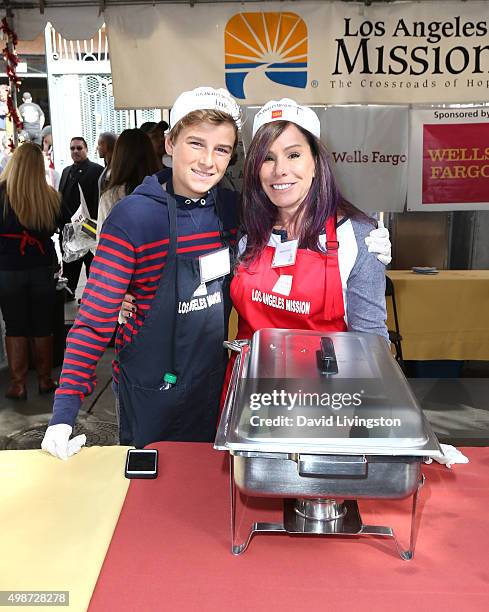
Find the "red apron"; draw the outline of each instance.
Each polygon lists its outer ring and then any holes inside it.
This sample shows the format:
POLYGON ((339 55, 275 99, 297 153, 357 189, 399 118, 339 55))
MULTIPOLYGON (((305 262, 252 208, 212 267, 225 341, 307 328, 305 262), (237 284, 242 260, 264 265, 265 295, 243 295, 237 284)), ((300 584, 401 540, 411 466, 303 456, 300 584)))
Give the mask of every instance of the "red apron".
MULTIPOLYGON (((275 247, 267 246, 258 260, 248 268, 242 265, 238 266, 231 284, 231 298, 239 317, 237 339, 250 339, 255 331, 265 328, 296 329, 323 331, 346 331, 345 314, 341 279, 338 262, 338 247, 335 218, 331 216, 326 223, 327 253, 322 253, 298 248, 295 265, 279 268, 271 268, 275 247), (288 296, 272 292, 281 274, 293 276, 291 289, 288 296)), ((224 399, 236 355, 235 354, 228 364, 222 398, 224 399)))
POLYGON ((25 249, 27 245, 31 246, 35 246, 38 248, 42 255, 46 255, 44 249, 42 242, 36 238, 30 235, 27 230, 23 230, 21 234, 0 234, 0 237, 4 237, 16 239, 20 239, 19 248, 22 256, 25 256, 25 249))

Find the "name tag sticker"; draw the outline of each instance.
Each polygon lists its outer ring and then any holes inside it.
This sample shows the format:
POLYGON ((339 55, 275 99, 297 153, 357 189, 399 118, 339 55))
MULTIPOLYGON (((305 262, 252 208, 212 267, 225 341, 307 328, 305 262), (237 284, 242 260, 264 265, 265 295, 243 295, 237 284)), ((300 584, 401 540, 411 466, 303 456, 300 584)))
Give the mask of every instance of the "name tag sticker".
POLYGON ((272 268, 290 266, 295 264, 296 256, 298 245, 298 240, 291 240, 279 244, 276 246, 274 255, 272 263, 272 268))
POLYGON ((200 277, 202 284, 224 276, 230 273, 230 259, 229 248, 227 247, 199 257, 200 277))
POLYGON ((292 285, 293 275, 280 275, 272 290, 273 292, 289 297, 292 285))

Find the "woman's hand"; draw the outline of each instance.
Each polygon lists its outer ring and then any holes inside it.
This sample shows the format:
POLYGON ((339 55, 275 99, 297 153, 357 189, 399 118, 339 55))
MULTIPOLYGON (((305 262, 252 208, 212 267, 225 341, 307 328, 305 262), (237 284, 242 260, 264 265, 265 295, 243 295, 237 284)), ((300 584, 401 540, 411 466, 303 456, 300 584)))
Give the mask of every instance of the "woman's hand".
POLYGON ((123 301, 119 314, 118 319, 119 324, 123 324, 127 323, 128 319, 133 317, 137 309, 134 296, 130 294, 126 294, 123 301))
POLYGON ((382 221, 378 221, 378 228, 371 231, 369 235, 365 239, 365 243, 367 244, 369 252, 376 253, 378 258, 384 265, 388 265, 391 261, 391 243, 389 237, 389 232, 387 228, 385 228, 382 221))

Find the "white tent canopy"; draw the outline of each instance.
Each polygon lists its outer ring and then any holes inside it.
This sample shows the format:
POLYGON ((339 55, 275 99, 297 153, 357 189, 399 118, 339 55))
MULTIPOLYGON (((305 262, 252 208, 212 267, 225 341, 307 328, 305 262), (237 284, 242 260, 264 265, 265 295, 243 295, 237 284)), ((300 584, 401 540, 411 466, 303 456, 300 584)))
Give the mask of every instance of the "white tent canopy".
POLYGON ((80 2, 63 2, 64 5, 70 4, 72 6, 59 6, 47 8, 41 13, 39 8, 26 9, 15 8, 15 1, 12 8, 13 18, 10 23, 20 40, 33 40, 44 31, 46 25, 49 21, 59 33, 66 39, 79 40, 90 39, 104 23, 104 15, 99 10, 99 6, 87 6, 80 2))
POLYGON ((243 3, 257 0, 134 0, 10 0, 5 0, 1 3, 4 11, 11 9, 13 16, 11 23, 20 40, 34 40, 43 30, 49 21, 58 33, 68 40, 74 40, 91 38, 95 34, 105 21, 104 13, 106 9, 121 6, 150 5, 161 4, 185 4, 189 5, 202 4, 216 4, 220 2, 243 3))

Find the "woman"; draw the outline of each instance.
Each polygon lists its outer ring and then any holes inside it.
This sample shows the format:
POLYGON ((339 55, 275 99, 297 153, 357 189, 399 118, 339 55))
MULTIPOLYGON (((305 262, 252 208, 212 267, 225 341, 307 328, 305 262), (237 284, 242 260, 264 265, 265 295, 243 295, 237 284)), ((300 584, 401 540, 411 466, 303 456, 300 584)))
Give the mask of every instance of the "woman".
POLYGON ((240 261, 231 285, 231 296, 239 317, 238 338, 250 338, 256 330, 267 327, 280 328, 343 331, 350 330, 380 334, 388 340, 386 325, 384 265, 367 248, 365 240, 373 229, 374 222, 342 197, 336 184, 327 160, 327 153, 320 140, 320 124, 315 112, 288 99, 268 102, 255 117, 252 142, 245 163, 242 203, 242 219, 246 234, 240 245, 240 261))
POLYGON ((127 129, 122 132, 116 142, 111 162, 111 174, 107 190, 103 192, 99 203, 97 223, 97 243, 100 236, 102 225, 115 204, 120 200, 133 192, 136 187, 141 184, 144 178, 157 172, 158 168, 157 161, 150 138, 139 129, 127 129))
POLYGON ((53 321, 52 316, 56 295, 54 272, 57 261, 55 250, 51 237, 56 228, 60 212, 60 195, 46 183, 43 156, 40 147, 27 141, 15 150, 0 178, 0 304, 6 327, 6 345, 11 381, 5 396, 10 399, 25 400, 27 396, 25 381, 28 369, 28 338, 32 337, 40 394, 55 391, 56 383, 51 379, 52 359, 52 341, 53 321))

